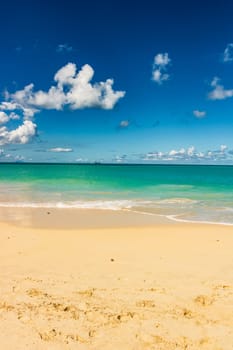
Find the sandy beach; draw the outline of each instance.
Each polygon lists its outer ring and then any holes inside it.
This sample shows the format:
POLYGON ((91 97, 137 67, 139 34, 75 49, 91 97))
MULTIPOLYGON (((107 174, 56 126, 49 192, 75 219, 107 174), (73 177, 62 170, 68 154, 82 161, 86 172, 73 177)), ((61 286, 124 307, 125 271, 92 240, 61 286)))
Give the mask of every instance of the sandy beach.
POLYGON ((143 225, 145 219, 142 215, 141 224, 133 225, 135 217, 112 228, 110 222, 119 222, 119 213, 104 212, 104 225, 95 217, 101 213, 85 211, 86 222, 97 222, 96 228, 84 227, 83 223, 77 224, 78 216, 73 216, 75 224, 58 229, 56 215, 44 211, 43 227, 39 227, 34 222, 15 220, 8 214, 7 219, 0 224, 0 340, 1 348, 5 350, 44 349, 117 349, 128 350, 155 349, 164 350, 183 349, 228 350, 233 349, 233 261, 232 257, 233 235, 233 228, 221 225, 154 223, 143 225))

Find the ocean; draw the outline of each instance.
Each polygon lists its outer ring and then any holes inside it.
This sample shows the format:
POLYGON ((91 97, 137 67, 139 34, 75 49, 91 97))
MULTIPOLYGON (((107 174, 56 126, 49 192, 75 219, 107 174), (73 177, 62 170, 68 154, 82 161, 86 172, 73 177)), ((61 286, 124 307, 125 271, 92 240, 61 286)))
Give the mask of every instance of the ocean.
POLYGON ((71 164, 18 164, 0 164, 0 207, 13 207, 74 208, 118 210, 126 210, 143 213, 150 215, 164 216, 172 221, 185 222, 200 222, 233 225, 233 166, 216 165, 211 166, 197 165, 113 165, 95 164, 91 165, 71 164))

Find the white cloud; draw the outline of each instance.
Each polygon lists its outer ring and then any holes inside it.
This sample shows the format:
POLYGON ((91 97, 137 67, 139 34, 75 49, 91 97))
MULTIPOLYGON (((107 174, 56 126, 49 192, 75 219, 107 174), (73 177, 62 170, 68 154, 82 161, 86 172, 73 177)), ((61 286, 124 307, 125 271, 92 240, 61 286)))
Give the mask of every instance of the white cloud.
POLYGON ((120 98, 124 97, 126 91, 113 91, 114 79, 107 79, 106 81, 93 83, 91 81, 94 75, 94 69, 86 63, 78 72, 75 63, 69 63, 57 71, 54 77, 55 84, 46 91, 41 90, 35 91, 32 83, 27 85, 22 89, 12 94, 5 90, 5 100, 0 103, 0 124, 5 124, 11 119, 16 120, 22 118, 24 122, 13 130, 9 130, 5 125, 0 128, 0 144, 13 143, 24 143, 29 142, 36 133, 36 124, 30 121, 37 113, 44 109, 62 110, 66 106, 73 110, 87 108, 100 108, 108 110, 113 108, 120 98))
POLYGON ((186 149, 184 148, 177 150, 174 149, 167 152, 158 152, 160 151, 153 152, 149 152, 142 156, 142 160, 147 161, 155 161, 160 162, 158 161, 167 162, 171 161, 174 162, 188 162, 197 163, 205 161, 206 162, 231 161, 233 161, 233 151, 227 151, 228 147, 225 145, 221 145, 219 149, 210 151, 211 150, 204 151, 200 151, 196 150, 194 146, 191 146, 186 149))
POLYGON ((206 111, 194 110, 193 109, 193 114, 196 118, 201 119, 205 117, 206 115, 206 111))
POLYGON ((11 103, 10 107, 14 104, 17 106, 23 105, 21 106, 28 105, 28 101, 31 97, 33 88, 34 88, 34 84, 32 84, 32 83, 25 86, 24 89, 16 91, 14 94, 11 94, 7 93, 7 98, 9 98, 11 99, 11 103))
POLYGON ((104 109, 112 109, 120 98, 124 97, 125 93, 124 91, 114 91, 112 88, 114 81, 113 79, 108 79, 104 82, 94 83, 92 85, 91 81, 94 75, 94 70, 90 65, 86 64, 77 73, 77 68, 75 64, 69 62, 67 65, 58 70, 54 77, 55 85, 50 87, 48 91, 39 90, 34 92, 34 84, 30 84, 24 87, 24 89, 17 91, 13 94, 10 94, 11 103, 15 103, 19 107, 26 111, 29 117, 34 115, 39 109, 51 109, 60 110, 65 106, 67 106, 74 110, 78 109, 98 107, 104 109))
POLYGON ((149 152, 145 155, 142 156, 143 160, 163 160, 163 158, 168 156, 168 154, 166 153, 164 153, 160 151, 155 151, 157 152, 149 152))
POLYGON ((168 53, 158 53, 154 58, 152 73, 152 80, 159 84, 161 84, 165 81, 169 79, 169 74, 166 73, 167 69, 167 66, 170 64, 171 60, 168 55, 168 53))
POLYGON ((101 82, 93 84, 92 85, 90 81, 92 80, 94 73, 94 69, 89 65, 87 64, 82 67, 80 71, 76 74, 76 65, 75 67, 75 71, 72 77, 69 69, 67 76, 62 70, 62 75, 58 72, 55 76, 58 82, 58 85, 63 87, 64 85, 69 87, 69 90, 66 94, 66 104, 70 106, 71 109, 80 109, 87 108, 96 107, 104 109, 112 109, 120 98, 124 97, 125 93, 124 91, 113 91, 112 87, 114 82, 113 79, 108 79, 104 82, 101 82))
POLYGON ((171 150, 168 154, 169 156, 178 157, 185 155, 186 151, 184 148, 179 149, 181 150, 171 150))
POLYGON ((213 86, 213 90, 208 94, 208 98, 212 100, 222 100, 228 98, 233 97, 233 89, 225 89, 224 86, 219 84, 220 80, 218 77, 214 77, 210 85, 211 85, 212 88, 213 86))
POLYGON ((73 51, 73 47, 67 44, 59 44, 56 49, 56 50, 58 53, 67 52, 71 52, 73 51))
POLYGON ((9 117, 5 112, 1 111, 0 112, 0 124, 4 124, 8 122, 9 121, 9 117))
POLYGON ((233 43, 229 43, 224 51, 223 57, 223 61, 225 62, 229 62, 233 61, 233 43))
POLYGON ((36 112, 39 112, 39 109, 58 109, 56 110, 62 109, 62 105, 64 101, 64 95, 62 91, 53 86, 50 88, 48 92, 44 92, 40 90, 36 92, 33 91, 34 87, 34 84, 30 84, 26 86, 25 85, 24 89, 17 91, 13 94, 9 95, 16 105, 16 109, 22 109, 24 116, 28 118, 33 117, 36 112))
POLYGON ((36 135, 36 131, 37 127, 33 122, 28 120, 24 120, 23 124, 19 125, 16 129, 9 131, 6 126, 4 126, 0 127, 0 145, 11 144, 11 143, 18 144, 25 144, 31 141, 32 138, 36 135))
POLYGON ((129 120, 122 120, 119 125, 121 128, 125 128, 129 126, 130 122, 129 120))
POLYGON ((13 94, 11 94, 7 91, 5 91, 5 99, 8 101, 4 101, 0 103, 0 110, 5 111, 9 111, 15 114, 12 114, 12 118, 10 119, 18 119, 21 117, 17 114, 18 117, 16 117, 16 113, 12 111, 16 111, 22 114, 25 119, 29 119, 33 117, 39 110, 31 106, 29 106, 28 100, 29 100, 32 93, 33 88, 34 84, 30 84, 24 87, 24 89, 17 91, 13 94))
POLYGON ((12 112, 9 114, 4 113, 6 112, 0 111, 0 124, 4 124, 8 123, 8 122, 10 119, 15 120, 19 120, 20 118, 20 116, 13 112, 12 112))
POLYGON ((47 151, 54 152, 58 152, 56 153, 65 152, 63 153, 69 152, 73 152, 73 149, 71 148, 65 148, 57 147, 55 148, 51 148, 47 151))
POLYGON ((190 146, 187 150, 188 151, 186 151, 188 156, 192 157, 195 153, 195 147, 194 146, 190 146))
POLYGON ((13 120, 19 120, 20 118, 20 116, 14 112, 12 112, 9 114, 9 118, 13 120))
POLYGON ((54 77, 54 81, 57 82, 58 86, 58 88, 62 89, 64 85, 72 85, 73 79, 73 78, 76 74, 76 65, 73 63, 69 63, 67 64, 58 70, 54 77))
POLYGON ((28 102, 31 106, 42 109, 49 109, 62 110, 64 103, 65 105, 66 97, 63 91, 53 86, 48 90, 48 92, 41 91, 41 90, 34 93, 32 91, 32 94, 29 99, 28 102))
MULTIPOLYGON (((13 102, 9 102, 3 101, 0 105, 0 110, 3 110, 12 111, 17 109, 17 104, 13 102)), ((8 93, 6 97, 7 98, 9 98, 8 93)))
POLYGON ((168 55, 168 53, 163 53, 165 54, 160 53, 158 54, 154 57, 154 64, 158 66, 164 67, 168 65, 170 62, 171 61, 168 55))
POLYGON ((162 84, 162 82, 167 80, 169 79, 169 75, 164 73, 162 73, 160 69, 155 69, 152 73, 152 77, 153 81, 157 82, 158 84, 162 84))
POLYGON ((220 150, 223 154, 227 149, 228 148, 227 145, 221 145, 220 148, 220 150))

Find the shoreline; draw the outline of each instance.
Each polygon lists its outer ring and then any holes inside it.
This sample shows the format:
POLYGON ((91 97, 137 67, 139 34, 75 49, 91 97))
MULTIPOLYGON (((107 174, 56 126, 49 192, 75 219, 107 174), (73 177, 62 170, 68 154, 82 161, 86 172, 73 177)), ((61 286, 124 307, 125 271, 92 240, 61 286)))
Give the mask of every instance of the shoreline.
POLYGON ((0 207, 0 222, 8 223, 17 226, 36 228, 59 229, 73 229, 80 228, 84 229, 107 228, 140 227, 149 227, 162 224, 167 225, 207 225, 232 227, 233 223, 191 220, 187 219, 179 218, 183 214, 168 215, 170 214, 154 213, 147 212, 131 209, 119 209, 115 210, 111 209, 67 208, 45 207, 21 207, 8 206, 4 207, 0 207), (89 220, 89 217, 94 217, 96 220, 89 220))
POLYGON ((147 215, 142 212, 136 212, 128 210, 116 210, 94 209, 76 209, 68 208, 70 209, 58 208, 25 208, 11 207, 9 208, 0 208, 0 222, 4 222, 16 226, 46 229, 58 229, 56 230, 67 229, 71 230, 80 229, 121 228, 134 227, 148 227, 160 224, 173 224, 171 220, 166 219, 166 217, 161 215, 147 215))

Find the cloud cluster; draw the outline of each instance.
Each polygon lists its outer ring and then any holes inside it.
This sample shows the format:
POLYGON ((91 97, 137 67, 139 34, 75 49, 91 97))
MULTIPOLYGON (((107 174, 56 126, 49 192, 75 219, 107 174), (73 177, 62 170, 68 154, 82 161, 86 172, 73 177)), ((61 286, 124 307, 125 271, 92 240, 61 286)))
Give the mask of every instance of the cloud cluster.
POLYGON ((0 149, 0 161, 7 162, 13 162, 11 161, 21 162, 25 160, 25 157, 21 155, 13 155, 9 153, 7 153, 2 149, 0 149))
MULTIPOLYGON (((210 85, 213 89, 209 92, 208 97, 211 100, 222 100, 233 97, 233 89, 225 89, 223 85, 221 83, 220 85, 220 80, 218 77, 214 77, 211 82, 210 85)), ((223 55, 223 62, 225 63, 233 61, 233 43, 229 43, 225 49, 223 55)))
POLYGON ((36 133, 36 124, 32 122, 34 115, 44 109, 62 110, 66 106, 72 110, 88 108, 99 108, 108 110, 113 109, 118 100, 125 96, 125 91, 114 91, 113 86, 114 82, 113 79, 107 79, 106 81, 93 83, 91 82, 94 75, 94 69, 86 63, 78 72, 75 63, 69 63, 57 71, 54 77, 54 84, 46 91, 41 90, 35 91, 34 86, 32 83, 19 90, 14 93, 5 92, 5 97, 4 101, 0 103, 0 124, 6 124, 12 119, 16 120, 22 118, 23 120, 22 124, 11 130, 5 125, 0 128, 0 145, 11 143, 26 143, 30 141, 36 133))
POLYGON ((155 161, 160 162, 158 161, 171 162, 169 161, 178 162, 187 162, 198 163, 203 161, 212 162, 224 161, 229 160, 233 161, 233 153, 230 149, 229 152, 226 145, 221 145, 219 150, 209 150, 202 152, 196 150, 194 146, 191 146, 186 149, 184 148, 177 150, 174 149, 167 152, 159 152, 161 151, 149 152, 141 156, 142 161, 155 161))
POLYGON ((167 74, 167 68, 171 61, 168 55, 168 53, 158 53, 154 58, 152 73, 152 80, 159 84, 161 84, 169 79, 169 74, 167 74))
POLYGON ((229 62, 233 61, 233 43, 229 43, 224 51, 223 56, 223 62, 229 62))
POLYGON ((213 90, 208 94, 208 98, 212 100, 223 100, 227 98, 233 97, 233 89, 225 89, 223 85, 220 84, 220 80, 218 77, 214 77, 210 85, 211 85, 212 88, 213 86, 213 90))

